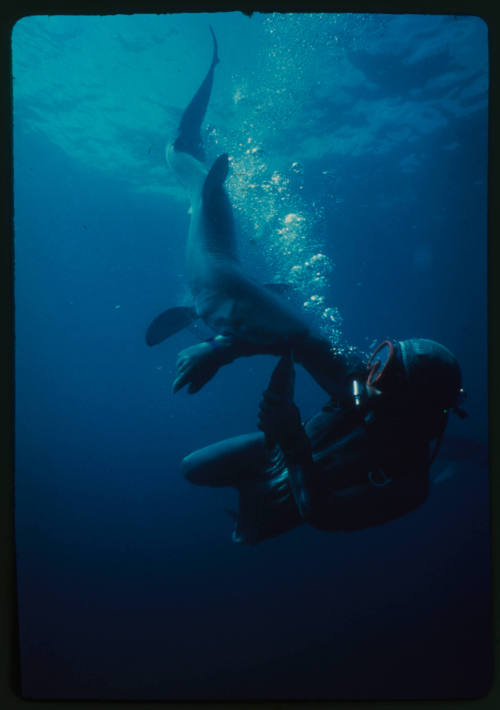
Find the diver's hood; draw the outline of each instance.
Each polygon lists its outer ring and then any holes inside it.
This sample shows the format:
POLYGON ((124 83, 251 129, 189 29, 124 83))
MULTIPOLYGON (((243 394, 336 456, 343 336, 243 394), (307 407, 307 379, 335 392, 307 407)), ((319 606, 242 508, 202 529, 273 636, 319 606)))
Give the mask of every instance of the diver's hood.
POLYGON ((410 339, 399 342, 399 352, 406 375, 409 394, 414 401, 420 402, 433 409, 440 409, 447 410, 456 407, 461 393, 462 378, 460 367, 456 358, 446 347, 434 341, 426 339, 410 339))

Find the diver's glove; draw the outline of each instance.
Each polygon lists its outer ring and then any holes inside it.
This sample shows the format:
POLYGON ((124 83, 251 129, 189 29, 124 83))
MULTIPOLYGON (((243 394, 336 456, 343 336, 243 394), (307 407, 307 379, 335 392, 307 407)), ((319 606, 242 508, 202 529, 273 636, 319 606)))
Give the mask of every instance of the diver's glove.
POLYGON ((173 394, 187 384, 189 395, 198 392, 216 373, 221 366, 232 361, 232 357, 229 351, 230 340, 219 336, 209 341, 202 342, 184 349, 178 355, 176 365, 176 375, 172 387, 173 394))

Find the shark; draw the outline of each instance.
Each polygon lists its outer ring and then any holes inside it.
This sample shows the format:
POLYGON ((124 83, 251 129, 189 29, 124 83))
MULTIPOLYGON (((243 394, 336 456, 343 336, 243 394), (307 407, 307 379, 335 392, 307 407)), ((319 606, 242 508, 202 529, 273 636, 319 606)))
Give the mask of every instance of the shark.
POLYGON ((157 345, 200 318, 216 333, 253 343, 269 345, 281 344, 292 347, 294 343, 307 336, 309 329, 300 312, 296 312, 284 296, 289 287, 287 284, 262 284, 246 273, 238 256, 235 222, 232 207, 225 185, 230 165, 229 155, 225 153, 218 156, 211 165, 207 165, 201 132, 212 89, 215 69, 219 61, 217 39, 210 25, 213 47, 211 64, 201 84, 183 113, 175 141, 166 146, 166 162, 184 188, 189 201, 190 218, 186 250, 186 276, 193 301, 192 305, 170 307, 154 318, 146 332, 146 343, 150 346, 157 345))

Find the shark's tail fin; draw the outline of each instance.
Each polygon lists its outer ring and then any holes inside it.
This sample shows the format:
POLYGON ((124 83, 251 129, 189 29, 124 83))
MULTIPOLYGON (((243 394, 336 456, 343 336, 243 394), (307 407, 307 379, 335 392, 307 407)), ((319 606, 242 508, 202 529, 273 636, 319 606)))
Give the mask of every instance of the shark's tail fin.
POLYGON ((209 25, 209 28, 212 35, 213 41, 213 55, 211 68, 215 66, 220 61, 218 55, 218 46, 215 34, 211 25, 209 25))
POLYGON ((201 137, 201 126, 205 116, 211 93, 215 66, 219 62, 217 41, 215 35, 211 26, 210 30, 213 40, 213 53, 211 65, 202 83, 184 112, 179 127, 179 134, 174 144, 174 149, 180 152, 188 153, 201 162, 204 162, 206 158, 201 137))

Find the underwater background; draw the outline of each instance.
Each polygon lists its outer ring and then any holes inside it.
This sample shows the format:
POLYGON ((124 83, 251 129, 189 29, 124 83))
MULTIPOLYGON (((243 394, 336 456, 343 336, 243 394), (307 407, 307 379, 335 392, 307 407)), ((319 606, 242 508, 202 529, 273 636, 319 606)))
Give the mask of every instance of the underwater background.
MULTIPOLYGON (((13 29, 15 324, 15 526, 22 686, 24 697, 129 699, 462 698, 486 694, 491 678, 490 558, 487 387, 487 257, 488 28, 476 17, 400 15, 216 13, 208 14, 26 17, 13 29), (407 516, 378 528, 348 533, 322 533, 305 526, 251 548, 231 543, 232 521, 224 509, 236 507, 236 491, 191 486, 180 475, 180 461, 187 453, 220 439, 256 430, 256 411, 276 359, 263 356, 237 361, 224 369, 197 395, 171 394, 177 351, 211 335, 204 324, 184 330, 157 347, 147 348, 144 337, 149 322, 166 307, 190 303, 183 269, 189 204, 164 161, 164 149, 211 61, 210 23, 218 36, 219 57, 204 136, 210 161, 225 150, 232 156, 228 190, 236 212, 244 269, 261 280, 293 283, 295 299, 334 346, 368 353, 384 338, 424 337, 438 340, 455 352, 462 366, 468 419, 452 418, 435 464, 429 501, 407 516)), ((326 403, 327 395, 298 366, 296 401, 305 420, 326 403)))

